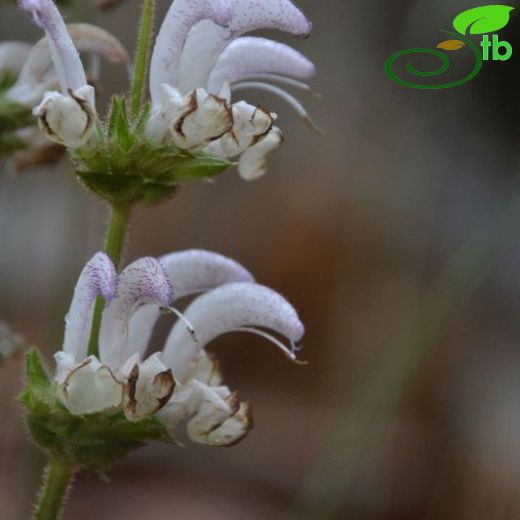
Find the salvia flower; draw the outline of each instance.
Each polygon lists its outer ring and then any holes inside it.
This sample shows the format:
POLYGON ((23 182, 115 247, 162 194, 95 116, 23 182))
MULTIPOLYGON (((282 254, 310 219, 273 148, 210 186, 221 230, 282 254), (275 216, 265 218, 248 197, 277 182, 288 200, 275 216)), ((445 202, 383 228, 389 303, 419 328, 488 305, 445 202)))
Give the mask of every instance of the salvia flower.
POLYGON ((110 259, 103 253, 98 253, 87 263, 78 280, 67 318, 62 350, 56 354, 58 397, 70 414, 83 417, 93 414, 112 414, 122 411, 127 421, 136 422, 155 416, 169 430, 186 421, 188 436, 192 441, 217 446, 231 445, 241 440, 252 426, 250 403, 239 401, 237 394, 224 385, 217 361, 205 351, 205 346, 218 336, 233 331, 253 332, 273 341, 291 360, 297 360, 294 351, 262 329, 271 329, 294 345, 303 337, 304 329, 293 307, 277 292, 255 283, 251 274, 235 261, 214 253, 198 250, 170 254, 158 259, 148 257, 139 259, 127 267, 118 275, 110 259), (94 300, 100 294, 106 301, 99 339, 99 357, 87 355, 94 300), (165 312, 175 314, 179 317, 162 348, 149 344, 157 319, 165 312), (178 299, 201 292, 182 314, 173 306, 178 299))
MULTIPOLYGON (((19 5, 22 10, 31 16, 33 22, 45 31, 49 49, 60 90, 46 90, 40 103, 33 111, 38 118, 40 128, 49 139, 65 146, 74 148, 85 144, 91 136, 96 120, 95 92, 93 87, 88 84, 85 70, 76 47, 65 23, 55 4, 52 0, 19 0, 19 5)), ((21 88, 13 94, 13 99, 18 100, 23 99, 23 92, 30 83, 31 78, 39 68, 38 62, 32 62, 34 68, 26 67, 26 75, 22 74, 19 81, 21 88)))
MULTIPOLYGON (((61 145, 66 141, 53 137, 53 143, 44 137, 34 125, 35 121, 30 113, 39 105, 46 94, 60 88, 58 77, 55 71, 48 38, 44 37, 33 46, 23 42, 8 42, 0 43, 0 75, 6 76, 10 79, 0 91, 1 102, 0 121, 0 142, 12 142, 16 144, 15 149, 10 153, 9 162, 12 171, 18 173, 35 164, 55 163, 63 154, 64 150, 61 145)), ((108 32, 92 24, 69 24, 67 30, 77 49, 86 55, 89 61, 87 72, 88 81, 95 84, 99 80, 100 62, 102 58, 113 64, 129 65, 130 57, 120 42, 108 32)), ((36 108, 36 112, 40 115, 40 109, 36 108)))
POLYGON ((308 119, 307 113, 299 102, 280 87, 268 84, 274 82, 310 89, 301 81, 314 76, 315 66, 299 52, 286 45, 264 38, 241 36, 245 33, 258 29, 278 29, 300 37, 308 36, 312 25, 290 0, 174 0, 160 29, 152 55, 150 71, 150 91, 152 102, 152 113, 147 126, 147 137, 157 143, 173 142, 179 147, 189 149, 202 149, 212 154, 226 158, 240 157, 239 170, 243 178, 250 180, 265 174, 267 157, 282 141, 281 131, 273 125, 276 115, 268 110, 241 101, 231 104, 231 93, 236 90, 248 88, 262 89, 279 96, 289 103, 304 117, 308 119))

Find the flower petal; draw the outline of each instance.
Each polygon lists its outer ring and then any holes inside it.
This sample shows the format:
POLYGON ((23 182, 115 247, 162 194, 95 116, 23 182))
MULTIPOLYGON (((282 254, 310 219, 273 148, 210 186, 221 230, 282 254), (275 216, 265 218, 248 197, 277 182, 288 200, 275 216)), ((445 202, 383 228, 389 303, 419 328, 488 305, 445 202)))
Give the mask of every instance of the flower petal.
POLYGON ((232 107, 234 125, 232 131, 225 134, 220 140, 220 144, 226 157, 233 157, 239 155, 247 148, 255 143, 271 129, 273 121, 273 115, 267 110, 260 107, 256 107, 243 101, 235 103, 232 107))
POLYGON ((213 354, 202 351, 192 363, 190 369, 185 377, 185 381, 196 380, 209 386, 213 387, 222 385, 223 377, 221 371, 219 362, 213 354))
POLYGON ((31 45, 25 42, 19 41, 5 41, 0 43, 0 73, 7 73, 15 77, 19 74, 32 49, 31 45))
POLYGON ((225 400, 231 410, 227 411, 207 401, 203 403, 198 412, 187 424, 187 432, 190 439, 194 442, 220 447, 233 445, 241 441, 252 427, 252 421, 251 408, 249 403, 240 403, 237 394, 233 393, 225 400))
POLYGON ((117 290, 117 297, 109 307, 104 312, 99 339, 100 359, 114 369, 119 368, 131 354, 127 350, 127 344, 128 324, 130 319, 139 306, 149 303, 154 303, 160 306, 169 306, 172 296, 172 291, 167 277, 159 261, 154 258, 146 257, 138 260, 126 267, 120 275, 117 290))
POLYGON ((95 110, 94 101, 95 97, 93 87, 87 85, 64 95, 58 92, 46 92, 40 105, 34 109, 34 115, 38 117, 38 123, 41 131, 52 141, 70 148, 80 147, 88 141, 93 131, 97 115, 95 110))
POLYGON ((19 0, 19 4, 20 8, 31 16, 34 23, 44 29, 49 39, 49 45, 54 64, 61 88, 63 93, 81 88, 87 84, 85 72, 77 50, 73 43, 61 14, 52 0, 19 0))
POLYGON ((196 331, 197 342, 181 323, 177 323, 172 329, 166 343, 163 354, 163 362, 171 368, 177 380, 182 381, 190 368, 190 363, 209 342, 224 333, 248 326, 258 326, 271 329, 294 342, 299 341, 304 333, 304 328, 295 310, 281 295, 266 287, 251 283, 234 283, 222 286, 198 297, 185 312, 185 316, 193 325, 196 331))
MULTIPOLYGON (((173 253, 162 257, 160 261, 173 289, 173 293, 175 300, 195 293, 207 291, 224 284, 235 282, 251 282, 255 279, 246 269, 232 259, 216 253, 202 250, 189 250, 173 253)), ((128 343, 129 354, 136 352, 143 356, 153 332, 154 326, 161 313, 156 305, 145 305, 137 310, 130 320, 129 324, 128 343)))
POLYGON ((244 151, 239 160, 239 173, 243 179, 249 181, 254 180, 264 175, 267 171, 267 161, 270 156, 279 146, 283 140, 281 132, 277 127, 273 127, 264 137, 255 144, 244 151))
POLYGON ((169 400, 175 388, 175 382, 171 370, 166 367, 161 361, 158 354, 154 354, 141 364, 134 364, 126 380, 124 400, 124 412, 127 419, 134 422, 154 414, 164 406, 169 400))
POLYGON ((105 253, 97 253, 86 265, 82 271, 77 282, 69 311, 65 319, 65 333, 62 350, 67 354, 71 355, 78 362, 87 356, 87 344, 91 326, 93 303, 96 296, 101 295, 109 303, 115 295, 117 274, 114 265, 105 253))
POLYGON ((175 0, 166 15, 157 37, 152 55, 150 67, 150 91, 153 104, 158 103, 160 84, 175 84, 181 54, 191 28, 198 22, 205 19, 212 19, 216 24, 224 25, 230 20, 231 13, 229 0, 175 0))
POLYGON ((176 386, 174 393, 169 403, 157 413, 157 418, 169 428, 173 428, 183 421, 195 415, 204 402, 210 403, 212 407, 222 410, 229 414, 230 410, 226 400, 231 394, 230 389, 224 386, 211 387, 194 379, 186 384, 176 386))
POLYGON ((297 36, 307 36, 310 32, 312 25, 298 8, 289 0, 231 0, 232 16, 225 29, 207 20, 200 22, 192 29, 186 41, 180 62, 177 85, 182 92, 188 92, 198 87, 206 87, 212 69, 221 53, 233 39, 247 32, 259 29, 278 29, 297 36))
MULTIPOLYGON (((40 102, 45 92, 58 88, 49 46, 49 39, 45 37, 34 45, 22 69, 15 85, 9 92, 9 98, 22 104, 32 107, 40 102)), ((67 29, 78 51, 94 55, 99 55, 110 62, 115 64, 128 63, 130 59, 128 54, 120 42, 113 35, 101 28, 90 24, 68 24, 67 29)))
POLYGON ((277 74, 302 79, 311 78, 315 73, 315 65, 302 54, 289 46, 269 39, 256 37, 241 37, 233 41, 220 55, 210 76, 208 88, 209 92, 218 93, 226 80, 231 84, 242 79, 250 78, 262 73, 277 74))
POLYGON ((109 368, 101 364, 95 357, 90 356, 71 370, 59 388, 59 396, 70 413, 74 415, 84 415, 98 413, 108 409, 120 407, 123 397, 123 384, 117 381, 109 368))
POLYGON ((199 88, 192 92, 188 97, 184 113, 177 120, 173 122, 172 131, 174 143, 181 148, 188 149, 197 148, 217 139, 232 128, 233 122, 232 113, 230 108, 225 100, 212 94, 208 94, 204 89, 199 88))

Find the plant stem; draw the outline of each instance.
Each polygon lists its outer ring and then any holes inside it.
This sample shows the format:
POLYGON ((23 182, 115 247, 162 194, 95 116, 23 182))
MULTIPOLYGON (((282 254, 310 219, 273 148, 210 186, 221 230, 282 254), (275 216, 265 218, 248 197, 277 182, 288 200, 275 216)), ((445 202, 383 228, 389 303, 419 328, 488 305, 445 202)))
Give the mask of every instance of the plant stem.
MULTIPOLYGON (((132 207, 130 204, 114 204, 111 209, 111 214, 105 245, 105 251, 112 260, 117 270, 120 263, 132 207)), ((104 300, 101 296, 97 296, 95 303, 91 331, 88 348, 88 355, 99 356, 99 334, 101 326, 102 315, 105 304, 104 300)))
POLYGON ((143 0, 138 39, 131 90, 131 103, 130 107, 131 115, 135 118, 139 113, 144 95, 145 83, 150 55, 151 40, 155 8, 155 0, 143 0))
POLYGON ((74 470, 71 465, 66 464, 55 458, 52 457, 45 471, 41 494, 33 516, 34 520, 57 520, 60 516, 61 510, 74 474, 74 470))

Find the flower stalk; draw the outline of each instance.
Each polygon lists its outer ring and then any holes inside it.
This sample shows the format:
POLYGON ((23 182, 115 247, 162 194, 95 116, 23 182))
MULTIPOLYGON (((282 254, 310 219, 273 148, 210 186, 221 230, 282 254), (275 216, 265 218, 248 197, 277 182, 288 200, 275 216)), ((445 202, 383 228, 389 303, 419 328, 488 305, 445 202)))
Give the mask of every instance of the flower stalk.
POLYGON ((130 109, 132 117, 137 117, 142 106, 142 102, 145 90, 148 65, 150 60, 150 53, 151 41, 155 8, 155 0, 145 0, 143 1, 138 40, 138 44, 135 61, 131 90, 131 100, 130 109))
POLYGON ((39 501, 36 507, 33 518, 35 520, 55 520, 59 518, 66 496, 74 475, 74 469, 69 465, 64 463, 56 458, 52 458, 49 463, 45 474, 39 501))
MULTIPOLYGON (((132 205, 125 203, 120 204, 112 204, 110 220, 108 227, 104 250, 111 259, 116 267, 120 264, 130 217, 131 213, 132 205)), ((99 354, 99 334, 101 326, 102 315, 105 305, 103 297, 97 296, 94 309, 91 333, 88 348, 88 355, 93 355, 97 357, 99 354)))

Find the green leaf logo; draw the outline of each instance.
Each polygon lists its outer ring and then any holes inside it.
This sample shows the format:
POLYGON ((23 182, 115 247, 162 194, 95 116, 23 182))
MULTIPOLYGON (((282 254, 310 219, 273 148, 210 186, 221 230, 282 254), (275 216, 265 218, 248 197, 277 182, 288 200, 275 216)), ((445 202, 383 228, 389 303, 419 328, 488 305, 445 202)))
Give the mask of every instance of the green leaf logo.
POLYGON ((454 19, 453 26, 460 34, 465 35, 469 28, 469 34, 486 34, 500 30, 508 24, 510 17, 510 12, 515 8, 507 5, 489 5, 475 8, 462 12, 454 19))

